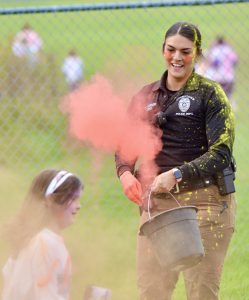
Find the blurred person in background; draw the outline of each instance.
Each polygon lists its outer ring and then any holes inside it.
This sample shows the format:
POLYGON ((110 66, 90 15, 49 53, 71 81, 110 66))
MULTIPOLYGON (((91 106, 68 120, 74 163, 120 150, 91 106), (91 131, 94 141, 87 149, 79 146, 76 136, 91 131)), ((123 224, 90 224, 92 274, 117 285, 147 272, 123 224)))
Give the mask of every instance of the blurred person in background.
POLYGON ((68 53, 67 57, 64 60, 62 67, 62 72, 64 73, 66 81, 68 85, 69 91, 73 91, 78 88, 81 82, 83 81, 84 77, 83 78, 84 65, 82 59, 79 57, 74 49, 71 49, 68 53))
MULTIPOLYGON (((194 69, 195 63, 202 54, 201 45, 201 33, 195 25, 185 22, 178 22, 171 26, 166 32, 162 50, 167 69, 159 80, 145 86, 140 91, 133 99, 130 105, 129 112, 136 118, 141 118, 148 121, 157 130, 161 131, 162 150, 156 155, 154 162, 157 168, 156 174, 151 174, 152 178, 148 187, 144 186, 141 177, 143 168, 138 158, 134 161, 127 161, 121 156, 122 150, 116 153, 116 169, 125 195, 140 207, 140 227, 149 220, 148 205, 148 199, 152 200, 150 214, 154 216, 178 206, 175 199, 183 206, 193 205, 198 208, 197 217, 205 253, 204 257, 200 263, 187 269, 183 272, 188 300, 219 300, 219 290, 224 261, 234 231, 236 204, 234 194, 234 170, 233 166, 234 120, 230 103, 219 84, 196 73, 194 69), (226 186, 224 178, 229 173, 230 184, 226 186)), ((179 271, 161 267, 154 253, 152 242, 145 236, 137 235, 137 281, 141 300, 170 300, 179 277, 179 271)))
POLYGON ((60 232, 73 223, 74 219, 80 208, 80 198, 83 187, 81 180, 76 176, 64 170, 61 171, 50 169, 43 171, 34 178, 29 191, 18 214, 11 223, 6 226, 5 237, 11 248, 11 254, 3 268, 4 286, 1 300, 68 300, 69 296, 71 280, 71 259, 60 232))
POLYGON ((225 92, 231 103, 234 109, 236 110, 237 106, 235 101, 232 96, 234 91, 235 81, 235 73, 236 67, 238 63, 238 55, 229 43, 225 39, 223 36, 217 36, 211 47, 207 49, 201 65, 196 71, 200 74, 215 81, 219 83, 225 92))
POLYGON ((21 31, 17 33, 15 37, 12 45, 12 49, 13 53, 16 57, 23 58, 27 59, 28 63, 32 66, 36 65, 39 60, 40 53, 42 49, 43 43, 42 39, 37 32, 34 31, 30 25, 31 24, 25 23, 21 31))

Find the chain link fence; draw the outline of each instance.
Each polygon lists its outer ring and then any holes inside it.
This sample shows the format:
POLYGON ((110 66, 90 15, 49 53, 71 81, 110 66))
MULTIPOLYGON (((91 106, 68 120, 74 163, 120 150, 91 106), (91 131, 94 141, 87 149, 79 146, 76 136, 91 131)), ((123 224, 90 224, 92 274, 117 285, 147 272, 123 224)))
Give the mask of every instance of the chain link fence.
MULTIPOLYGON (((64 60, 68 53, 73 50, 83 61, 83 75, 79 80, 89 80, 95 73, 105 73, 111 78, 128 76, 131 80, 141 76, 141 82, 146 82, 157 79, 162 73, 164 65, 161 55, 161 46, 165 30, 173 23, 179 20, 184 20, 192 22, 198 25, 203 35, 203 48, 207 49, 217 35, 223 35, 236 51, 239 58, 236 74, 235 91, 233 97, 236 101, 237 125, 241 131, 245 132, 245 115, 247 111, 248 77, 247 69, 248 65, 247 55, 244 50, 248 44, 247 32, 248 28, 248 3, 236 3, 223 5, 162 7, 135 9, 90 10, 84 11, 40 13, 38 9, 31 14, 27 13, 17 14, 13 12, 7 15, 2 14, 0 65, 1 79, 0 85, 1 107, 1 134, 2 138, 0 160, 3 164, 33 168, 40 168, 47 159, 61 159, 66 152, 70 151, 65 145, 65 118, 57 107, 67 91, 68 86, 62 69, 64 60), (41 40, 33 51, 28 49, 28 45, 21 45, 21 39, 26 37, 19 32, 24 26, 29 26, 36 31, 41 40)), ((244 135, 237 134, 237 145, 247 144, 244 135)), ((243 160, 247 159, 245 151, 243 160)))
MULTIPOLYGON (((85 219, 75 226, 75 234, 85 234, 84 241, 89 248, 88 253, 97 255, 90 261, 81 257, 88 272, 76 268, 77 279, 74 288, 82 286, 81 276, 103 285, 108 285, 116 291, 116 299, 134 299, 135 279, 134 271, 135 233, 137 223, 136 208, 126 201, 122 194, 120 185, 116 178, 112 155, 106 155, 79 143, 67 135, 67 118, 60 109, 60 104, 63 98, 80 84, 88 81, 96 74, 102 74, 111 80, 114 86, 122 86, 122 80, 129 81, 135 90, 140 88, 142 84, 159 79, 164 69, 164 63, 161 53, 161 48, 166 28, 178 21, 188 21, 198 25, 203 37, 203 50, 208 49, 218 34, 224 36, 237 53, 238 61, 236 68, 235 87, 232 98, 235 103, 236 129, 235 155, 237 159, 237 193, 240 204, 239 213, 238 231, 242 228, 247 216, 248 208, 245 200, 248 193, 247 172, 249 144, 247 140, 248 134, 248 125, 249 63, 247 51, 249 43, 249 4, 245 2, 216 4, 188 5, 188 1, 167 3, 154 1, 154 6, 143 3, 112 4, 109 8, 103 4, 98 6, 90 5, 67 6, 47 7, 43 10, 38 5, 36 9, 0 8, 1 31, 0 50, 0 112, 0 161, 2 174, 12 172, 22 176, 25 183, 35 174, 45 167, 65 168, 82 175, 86 183, 85 219), (95 233, 101 246, 110 254, 107 258, 93 247, 95 240, 92 235, 92 227, 99 228, 95 233), (34 48, 29 48, 29 42, 21 30, 34 30, 30 38, 34 48), (104 281, 104 270, 97 269, 96 264, 116 275, 104 281), (68 54, 72 58, 79 57, 77 63, 63 65, 68 54), (113 265, 120 265, 123 270, 122 275, 113 270, 113 265), (109 244, 104 237, 109 234, 116 238, 109 244), (70 76, 70 65, 76 70, 70 76), (93 259, 95 264, 94 270, 89 271, 92 267, 93 259), (68 79, 64 74, 69 71, 68 79), (127 217, 130 221, 127 229, 127 217), (76 72, 79 76, 73 79, 76 72)), ((238 256, 247 252, 241 249, 242 241, 247 239, 247 233, 237 236, 229 254, 238 256)), ((69 236, 72 246, 72 254, 76 256, 82 254, 73 238, 69 236)), ((80 299, 80 294, 75 293, 75 299, 80 299)), ((249 299, 240 297, 223 299, 249 299)))

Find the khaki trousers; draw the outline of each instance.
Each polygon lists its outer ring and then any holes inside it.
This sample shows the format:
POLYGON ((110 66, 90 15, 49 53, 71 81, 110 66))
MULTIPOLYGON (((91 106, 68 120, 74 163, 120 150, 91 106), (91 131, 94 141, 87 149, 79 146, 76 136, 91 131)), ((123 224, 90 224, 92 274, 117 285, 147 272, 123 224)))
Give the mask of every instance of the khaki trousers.
MULTIPOLYGON (((235 223, 235 218, 236 204, 233 193, 225 196, 220 196, 217 186, 213 185, 208 187, 188 192, 173 194, 182 206, 187 205, 194 205, 198 207, 198 211, 197 216, 205 253, 205 256, 199 264, 183 272, 185 282, 187 298, 189 300, 216 300, 220 298, 218 296, 221 277, 224 261, 231 238, 234 231, 235 223)), ((138 235, 137 246, 137 267, 138 285, 140 296, 140 300, 170 300, 177 282, 179 274, 166 269, 161 268, 154 255, 150 242, 147 237, 138 235)), ((152 195, 151 198, 153 205, 150 214, 154 215, 171 208, 177 207, 177 203, 169 193, 165 194, 152 195)), ((148 214, 144 211, 141 216, 140 225, 148 220, 148 214)))

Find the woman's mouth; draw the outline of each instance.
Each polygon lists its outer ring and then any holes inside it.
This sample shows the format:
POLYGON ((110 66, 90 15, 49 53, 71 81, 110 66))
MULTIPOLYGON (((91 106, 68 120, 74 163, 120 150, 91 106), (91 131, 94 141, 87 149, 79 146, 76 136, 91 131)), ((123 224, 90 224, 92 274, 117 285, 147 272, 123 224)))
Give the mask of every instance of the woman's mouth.
POLYGON ((171 64, 173 68, 175 71, 179 71, 183 69, 182 68, 185 66, 181 64, 177 64, 173 63, 171 64))

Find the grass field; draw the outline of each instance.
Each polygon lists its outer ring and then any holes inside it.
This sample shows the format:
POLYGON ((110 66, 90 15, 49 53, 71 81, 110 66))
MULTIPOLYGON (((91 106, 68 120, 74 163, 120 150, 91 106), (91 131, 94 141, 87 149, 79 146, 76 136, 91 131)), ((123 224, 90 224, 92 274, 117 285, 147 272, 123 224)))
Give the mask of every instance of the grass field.
MULTIPOLYGON (((238 110, 236 114, 236 134, 235 151, 238 167, 236 183, 238 206, 236 231, 228 254, 221 286, 221 300, 249 300, 249 294, 249 246, 247 228, 249 208, 247 199, 249 190, 247 180, 248 153, 249 147, 247 140, 248 134, 248 74, 249 62, 247 57, 249 21, 248 4, 231 4, 212 6, 178 7, 141 10, 76 12, 72 13, 0 16, 3 25, 0 29, 0 59, 5 69, 0 69, 2 81, 0 85, 2 91, 6 86, 8 62, 4 59, 9 48, 9 42, 25 21, 29 21, 41 35, 44 41, 44 57, 53 56, 53 76, 47 69, 51 64, 45 60, 38 83, 34 78, 29 79, 35 87, 21 104, 17 95, 14 99, 6 96, 1 98, 0 132, 2 137, 0 148, 0 185, 1 189, 0 212, 1 221, 5 222, 18 208, 34 174, 46 167, 66 168, 80 175, 84 180, 86 187, 82 201, 83 205, 81 214, 74 225, 65 232, 65 239, 73 259, 74 269, 72 300, 79 300, 83 298, 83 292, 88 283, 113 289, 113 300, 137 300, 135 260, 136 235, 138 223, 138 209, 123 196, 119 182, 116 177, 112 154, 92 153, 87 147, 73 147, 66 137, 66 120, 58 110, 58 103, 65 91, 65 87, 60 69, 61 62, 69 48, 76 47, 86 64, 86 80, 99 71, 111 77, 114 84, 121 85, 124 78, 135 82, 139 76, 141 81, 154 80, 160 76, 164 66, 160 51, 161 44, 165 30, 175 21, 184 20, 198 24, 202 32, 204 48, 208 46, 211 40, 220 32, 226 35, 237 51, 240 59, 237 72, 237 84, 234 96, 238 103, 238 110), (55 94, 46 94, 42 86, 48 89, 52 80, 57 88, 55 94)), ((185 300, 183 283, 181 279, 174 295, 174 300, 185 300)), ((68 1, 28 1, 29 5, 67 4, 68 1)), ((0 267, 8 256, 6 246, 0 240, 0 267)), ((28 5, 25 1, 11 1, 17 6, 28 5)), ((11 2, 1 1, 0 7, 9 7, 11 2)), ((82 3, 88 1, 71 1, 70 3, 82 3)))

